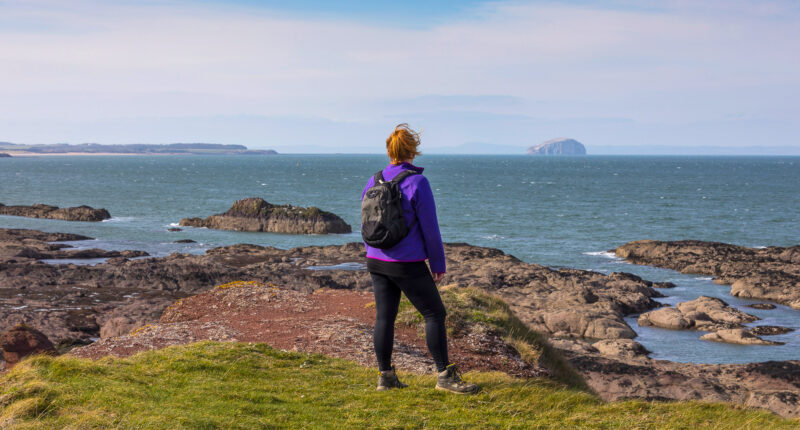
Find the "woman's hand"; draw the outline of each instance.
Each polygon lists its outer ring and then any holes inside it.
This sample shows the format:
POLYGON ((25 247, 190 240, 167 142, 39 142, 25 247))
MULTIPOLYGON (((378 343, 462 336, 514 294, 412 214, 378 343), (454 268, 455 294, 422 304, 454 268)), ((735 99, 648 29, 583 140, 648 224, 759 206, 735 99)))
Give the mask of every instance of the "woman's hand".
POLYGON ((432 275, 434 282, 435 283, 439 283, 443 278, 445 274, 443 273, 433 273, 432 275))

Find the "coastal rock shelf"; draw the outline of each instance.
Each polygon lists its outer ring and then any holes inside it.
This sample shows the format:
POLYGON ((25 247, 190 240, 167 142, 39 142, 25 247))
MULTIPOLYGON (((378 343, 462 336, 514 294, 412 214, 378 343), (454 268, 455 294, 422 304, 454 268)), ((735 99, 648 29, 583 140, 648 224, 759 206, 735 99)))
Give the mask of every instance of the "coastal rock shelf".
POLYGON ((789 247, 769 247, 761 249, 751 248, 716 242, 706 242, 694 240, 666 241, 640 240, 624 244, 614 250, 616 255, 634 264, 648 265, 675 270, 684 273, 715 276, 714 283, 731 285, 731 295, 742 298, 762 299, 788 305, 795 309, 800 309, 800 245, 789 247))
MULTIPOLYGON (((248 324, 237 325, 235 317, 218 325, 204 319, 222 317, 232 299, 237 305, 279 307, 281 295, 294 298, 309 312, 308 323, 298 323, 305 345, 335 345, 359 340, 359 351, 371 351, 369 326, 336 313, 345 295, 353 299, 351 309, 358 315, 374 314, 368 305, 371 280, 364 270, 308 270, 308 266, 335 266, 364 260, 364 248, 361 243, 281 249, 243 244, 214 248, 201 255, 175 253, 165 257, 129 259, 119 256, 97 265, 49 265, 29 256, 68 251, 69 245, 57 242, 89 239, 83 236, 25 230, 0 229, 0 333, 22 323, 39 330, 57 345, 86 344, 98 337, 102 340, 86 352, 114 345, 114 339, 120 336, 121 344, 162 347, 170 342, 196 339, 247 340, 248 324), (239 280, 274 283, 252 288, 227 288, 192 299, 187 298, 239 280), (220 312, 197 315, 186 321, 188 312, 211 309, 215 306, 220 312), (163 318, 170 326, 151 328, 163 318), (317 306, 334 312, 314 314, 317 306)), ((625 273, 606 274, 573 269, 554 269, 524 262, 499 250, 462 244, 445 244, 448 269, 442 285, 479 288, 503 300, 524 324, 553 337, 553 343, 602 398, 610 400, 635 397, 649 399, 702 399, 708 401, 726 401, 769 409, 785 416, 800 416, 800 362, 788 361, 733 365, 699 365, 650 359, 642 346, 629 338, 635 335, 623 317, 658 308, 656 287, 662 286, 625 273)), ((426 356, 424 345, 416 345, 410 354, 426 356)), ((490 342, 483 351, 494 351, 504 345, 490 342)), ((484 342, 487 338, 469 338, 459 343, 484 342)), ((297 337, 289 337, 285 347, 290 349, 297 337)), ((276 325, 289 321, 276 319, 276 325)), ((282 333, 277 326, 273 335, 282 333)), ((357 361, 359 357, 343 355, 357 361)))
POLYGON ((77 207, 61 208, 54 206, 42 204, 36 204, 29 206, 6 206, 0 202, 0 215, 7 215, 34 218, 40 218, 73 221, 89 221, 94 222, 106 220, 112 217, 106 209, 95 209, 89 206, 82 205, 77 207))
POLYGON ((235 202, 227 212, 210 216, 204 219, 198 218, 187 218, 180 221, 180 226, 203 227, 213 229, 257 232, 266 232, 296 234, 310 234, 351 233, 351 227, 338 216, 315 207, 301 207, 289 205, 273 205, 260 198, 246 198, 235 202))

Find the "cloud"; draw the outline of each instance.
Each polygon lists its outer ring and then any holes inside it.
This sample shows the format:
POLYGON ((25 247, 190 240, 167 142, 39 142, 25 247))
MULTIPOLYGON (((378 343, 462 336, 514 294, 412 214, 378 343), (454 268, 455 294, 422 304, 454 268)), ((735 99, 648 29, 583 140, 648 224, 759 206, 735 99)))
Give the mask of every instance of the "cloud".
MULTIPOLYGON (((114 121, 125 118, 226 117, 241 115, 314 117, 336 122, 374 124, 407 112, 463 110, 559 121, 614 117, 649 123, 686 124, 699 121, 716 121, 739 115, 796 122, 800 105, 800 57, 793 55, 800 39, 797 8, 792 2, 611 2, 605 3, 491 2, 437 24, 421 27, 396 26, 382 20, 310 16, 265 8, 186 2, 70 1, 37 0, 21 2, 0 2, 0 116, 14 128, 14 121, 114 121)), ((25 140, 24 134, 1 137, 25 140)))

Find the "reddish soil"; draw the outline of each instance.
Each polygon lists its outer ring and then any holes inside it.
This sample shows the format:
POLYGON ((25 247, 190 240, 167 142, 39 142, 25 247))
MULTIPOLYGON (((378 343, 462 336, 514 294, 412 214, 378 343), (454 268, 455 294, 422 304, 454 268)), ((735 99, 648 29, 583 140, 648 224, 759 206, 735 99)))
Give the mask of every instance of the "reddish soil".
MULTIPOLYGON (((207 292, 179 300, 164 311, 159 323, 144 326, 126 335, 101 340, 91 345, 73 350, 71 354, 82 357, 97 358, 108 355, 124 357, 145 350, 202 340, 262 342, 279 349, 323 354, 351 360, 366 366, 376 366, 373 349, 372 334, 375 319, 374 300, 371 293, 348 290, 323 289, 308 293, 277 287, 271 284, 238 281, 219 286, 207 292)), ((449 348, 451 359, 464 370, 501 371, 520 377, 533 377, 546 375, 548 370, 523 361, 517 351, 492 332, 478 328, 450 339, 449 348)), ((419 373, 433 372, 434 366, 418 328, 397 324, 393 360, 399 369, 419 373)))

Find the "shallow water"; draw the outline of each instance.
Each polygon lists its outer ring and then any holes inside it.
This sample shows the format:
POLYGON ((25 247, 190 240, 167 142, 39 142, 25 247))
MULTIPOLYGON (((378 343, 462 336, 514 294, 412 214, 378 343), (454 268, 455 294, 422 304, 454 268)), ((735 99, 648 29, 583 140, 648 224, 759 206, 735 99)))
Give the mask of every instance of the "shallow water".
MULTIPOLYGON (((703 294, 718 297, 736 306, 750 302, 730 297, 727 286, 666 270, 630 265, 612 258, 603 252, 629 241, 648 238, 664 240, 693 239, 729 242, 745 246, 792 245, 800 242, 800 157, 738 157, 600 156, 543 158, 520 156, 423 156, 418 160, 434 188, 444 240, 499 248, 527 262, 602 271, 627 271, 653 281, 672 281, 679 287, 662 291, 665 304, 688 300, 703 294)), ((250 243, 287 248, 296 246, 338 244, 360 240, 359 234, 306 236, 221 231, 187 228, 180 232, 166 231, 184 217, 203 216, 226 211, 235 199, 260 196, 270 202, 317 206, 338 214, 356 229, 359 223, 359 196, 365 180, 384 165, 385 157, 369 155, 284 155, 276 156, 213 156, 67 157, 14 158, 0 160, 0 202, 7 204, 47 203, 62 206, 87 205, 106 208, 115 217, 99 224, 0 216, 0 226, 78 233, 99 239, 77 243, 81 248, 140 249, 161 257, 173 252, 202 253, 210 247, 238 243, 250 243), (194 239, 197 243, 175 244, 178 239, 194 239)), ((767 337, 788 343, 784 346, 734 346, 697 340, 702 333, 637 327, 634 316, 629 322, 655 358, 700 362, 742 362, 800 358, 800 333, 767 337)), ((746 312, 765 318, 755 323, 800 328, 800 312, 783 307, 765 311, 745 308, 746 312)))

